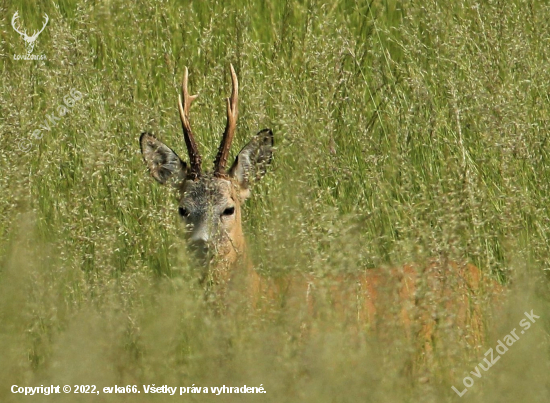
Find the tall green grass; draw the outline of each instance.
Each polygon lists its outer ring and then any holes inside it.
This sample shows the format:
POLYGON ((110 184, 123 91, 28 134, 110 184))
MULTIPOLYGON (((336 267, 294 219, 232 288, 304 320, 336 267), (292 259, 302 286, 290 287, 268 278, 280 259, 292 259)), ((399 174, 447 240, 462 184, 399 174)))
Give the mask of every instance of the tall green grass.
MULTIPOLYGON (((406 1, 228 1, 224 2, 142 1, 37 2, 20 0, 0 3, 0 277, 0 398, 1 402, 31 400, 9 392, 10 385, 71 384, 149 384, 178 386, 265 385, 264 401, 451 401, 457 398, 449 386, 458 386, 488 348, 516 325, 524 311, 548 311, 547 273, 550 262, 549 59, 550 8, 544 2, 406 1), (352 334, 344 323, 330 321, 330 309, 312 321, 313 333, 305 337, 302 325, 307 312, 252 313, 235 308, 220 316, 202 304, 202 290, 193 282, 195 267, 180 239, 174 194, 154 183, 142 161, 137 140, 142 131, 151 131, 185 156, 175 99, 185 65, 190 69, 190 90, 201 93, 191 112, 204 162, 213 161, 225 121, 224 98, 229 92, 228 63, 235 65, 240 82, 240 114, 233 154, 260 128, 273 128, 277 148, 271 172, 256 186, 245 210, 245 228, 256 269, 268 277, 299 272, 350 273, 436 259, 471 262, 512 290, 500 313, 487 314, 486 345, 452 344, 459 332, 442 341, 420 371, 409 371, 417 353, 397 328, 390 339, 380 339, 368 331, 352 334), (36 42, 33 54, 46 54, 47 61, 14 60, 12 55, 25 53, 24 42, 9 24, 15 11, 29 33, 41 26, 44 12, 51 20, 36 42), (73 87, 85 96, 40 140, 30 137, 58 107, 73 87), (21 140, 31 141, 29 152, 19 150, 21 140)), ((474 401, 546 401, 548 397, 548 320, 543 314, 540 322, 461 399, 474 401)), ((87 401, 87 396, 57 395, 50 400, 87 401)), ((112 400, 152 401, 142 393, 112 400)), ((199 395, 186 397, 200 402, 213 397, 199 395)), ((232 394, 214 398, 233 402, 232 394)), ((155 401, 175 400, 161 394, 155 401)))

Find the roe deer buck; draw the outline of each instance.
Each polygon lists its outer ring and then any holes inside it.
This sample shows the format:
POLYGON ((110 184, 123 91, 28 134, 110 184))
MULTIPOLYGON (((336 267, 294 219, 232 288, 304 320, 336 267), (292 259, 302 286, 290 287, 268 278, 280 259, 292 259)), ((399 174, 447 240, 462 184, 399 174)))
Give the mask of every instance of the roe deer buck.
POLYGON ((192 248, 207 264, 214 260, 216 264, 209 264, 201 280, 216 284, 225 284, 230 281, 238 260, 245 255, 246 244, 243 236, 241 220, 241 204, 249 197, 251 182, 260 178, 265 172, 266 167, 272 161, 273 134, 270 129, 261 130, 239 153, 231 167, 226 171, 226 165, 231 144, 235 134, 238 112, 238 80, 234 69, 231 64, 232 94, 227 100, 227 121, 225 129, 214 164, 214 172, 203 172, 201 166, 202 159, 189 122, 189 113, 191 104, 199 95, 188 95, 188 69, 185 69, 182 85, 182 95, 177 102, 190 164, 183 162, 173 150, 150 134, 142 133, 140 140, 141 150, 145 161, 154 179, 162 184, 171 183, 180 193, 178 212, 189 228, 188 236, 192 248))
POLYGON ((142 134, 140 140, 143 157, 153 177, 161 184, 171 183, 180 193, 178 213, 189 227, 189 242, 200 256, 207 258, 202 282, 224 289, 240 271, 244 273, 256 301, 262 299, 276 305, 284 300, 295 306, 304 306, 309 314, 314 315, 318 306, 328 301, 335 312, 360 324, 376 325, 392 315, 397 316, 408 332, 419 334, 426 347, 436 339, 437 330, 453 324, 464 328, 474 344, 481 337, 483 315, 479 305, 480 298, 499 291, 501 287, 495 282, 481 275, 481 271, 471 264, 460 265, 444 260, 430 263, 422 267, 405 266, 401 268, 388 270, 367 270, 354 275, 319 278, 313 275, 291 275, 277 280, 260 278, 249 264, 237 264, 245 254, 246 248, 241 222, 241 204, 249 196, 251 181, 261 177, 272 158, 273 134, 269 129, 262 130, 240 151, 230 169, 225 169, 231 143, 235 133, 238 109, 238 79, 231 65, 232 95, 227 100, 227 123, 214 165, 214 172, 208 173, 201 171, 201 158, 189 121, 190 104, 198 95, 190 96, 188 92, 188 69, 185 70, 178 107, 190 164, 183 162, 173 150, 150 134, 142 134))

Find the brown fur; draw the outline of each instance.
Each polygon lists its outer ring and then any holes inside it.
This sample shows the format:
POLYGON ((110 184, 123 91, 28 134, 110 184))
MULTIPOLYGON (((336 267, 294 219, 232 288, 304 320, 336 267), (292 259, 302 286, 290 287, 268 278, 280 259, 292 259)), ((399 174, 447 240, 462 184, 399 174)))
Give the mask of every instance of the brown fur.
POLYGON ((187 229, 187 236, 191 249, 195 250, 204 268, 201 283, 224 305, 229 303, 228 290, 246 291, 253 306, 287 306, 306 311, 311 318, 326 310, 319 309, 327 303, 338 318, 358 328, 367 327, 383 330, 386 318, 397 317, 409 336, 420 335, 426 351, 430 349, 441 329, 450 326, 460 326, 473 344, 479 344, 483 325, 481 298, 485 295, 501 295, 502 288, 473 265, 444 262, 432 262, 424 267, 407 265, 400 268, 368 270, 355 274, 320 277, 298 274, 275 279, 264 279, 254 271, 246 253, 246 244, 242 229, 241 205, 249 197, 251 184, 265 173, 266 166, 272 161, 273 133, 268 129, 261 130, 239 153, 230 169, 226 172, 225 165, 230 145, 236 128, 238 93, 237 75, 231 66, 233 89, 227 104, 228 121, 213 172, 202 173, 200 155, 189 121, 190 104, 197 96, 190 96, 187 89, 187 68, 182 85, 182 98, 178 105, 190 161, 189 165, 181 160, 173 150, 150 134, 141 134, 140 143, 144 159, 153 177, 161 184, 173 184, 180 193, 178 210, 187 229))

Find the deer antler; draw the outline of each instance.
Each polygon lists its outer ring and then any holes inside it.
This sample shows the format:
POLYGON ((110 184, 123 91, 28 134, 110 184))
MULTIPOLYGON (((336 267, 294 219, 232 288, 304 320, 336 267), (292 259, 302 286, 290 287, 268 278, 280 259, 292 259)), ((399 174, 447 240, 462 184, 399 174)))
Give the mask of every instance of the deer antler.
POLYGON ((227 123, 214 165, 214 172, 217 176, 221 176, 225 175, 225 168, 231 144, 235 133, 238 114, 238 80, 234 69, 232 65, 230 65, 232 84, 232 90, 231 97, 227 99, 227 123))
POLYGON ((26 30, 22 32, 19 30, 17 28, 15 24, 17 19, 19 18, 18 13, 19 12, 15 12, 15 14, 13 15, 11 23, 12 23, 12 26, 16 32, 23 36, 27 37, 27 35, 26 30))
POLYGON ((191 166, 190 177, 194 180, 201 174, 201 163, 202 162, 198 147, 191 129, 189 121, 189 112, 191 104, 198 96, 198 94, 190 96, 188 92, 188 70, 186 66, 182 84, 182 96, 179 95, 178 103, 178 107, 180 115, 184 137, 187 148, 191 166), (183 96, 183 105, 182 102, 182 98, 183 96))
POLYGON ((49 18, 47 14, 45 14, 45 21, 43 25, 42 29, 37 32, 34 33, 32 37, 34 39, 36 39, 40 33, 44 30, 49 20, 49 18))

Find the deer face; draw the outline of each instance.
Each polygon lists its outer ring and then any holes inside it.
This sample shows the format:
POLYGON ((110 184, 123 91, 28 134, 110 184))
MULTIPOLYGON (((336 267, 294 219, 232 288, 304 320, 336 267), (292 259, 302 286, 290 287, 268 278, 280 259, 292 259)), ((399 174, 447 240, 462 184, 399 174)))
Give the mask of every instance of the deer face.
POLYGON ((207 257, 209 253, 216 254, 234 261, 234 255, 238 255, 244 249, 241 221, 241 207, 240 186, 230 179, 218 178, 212 175, 204 175, 196 181, 189 180, 184 183, 178 209, 179 214, 189 230, 188 237, 190 244, 201 257, 207 257))
POLYGON ((228 102, 228 124, 214 166, 214 172, 206 173, 201 172, 201 158, 188 123, 188 113, 190 102, 196 97, 189 97, 187 93, 187 71, 184 78, 183 95, 185 106, 180 102, 180 116, 191 163, 187 164, 170 148, 150 134, 146 133, 142 134, 140 140, 141 150, 145 161, 154 179, 163 184, 170 184, 178 190, 179 194, 178 212, 185 227, 188 241, 191 248, 199 257, 208 261, 214 260, 228 264, 233 264, 244 251, 245 247, 241 221, 241 205, 249 197, 251 184, 265 173, 266 166, 272 161, 273 133, 268 129, 260 130, 239 153, 230 169, 226 171, 225 164, 231 140, 235 132, 237 92, 237 79, 232 67, 233 93, 228 102))

